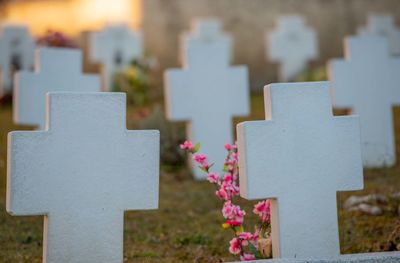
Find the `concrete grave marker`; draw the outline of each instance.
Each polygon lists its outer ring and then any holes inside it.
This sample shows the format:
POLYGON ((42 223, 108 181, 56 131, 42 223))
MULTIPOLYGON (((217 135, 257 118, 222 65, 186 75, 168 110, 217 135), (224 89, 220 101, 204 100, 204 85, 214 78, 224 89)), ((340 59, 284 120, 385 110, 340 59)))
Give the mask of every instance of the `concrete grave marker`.
POLYGON ((273 255, 277 258, 324 258, 338 256, 340 252, 339 245, 336 192, 362 189, 363 183, 359 123, 357 117, 349 116, 333 117, 328 82, 309 82, 307 83, 296 83, 274 84, 266 86, 264 90, 266 121, 253 121, 240 123, 237 127, 240 175, 240 195, 247 199, 275 198, 271 204, 271 212, 273 255))
POLYGON ((90 56, 93 61, 102 64, 103 88, 104 91, 111 91, 112 89, 113 76, 116 71, 121 70, 128 66, 132 60, 140 58, 143 54, 142 39, 141 32, 129 29, 127 25, 109 25, 99 32, 93 33, 90 38, 90 56))
POLYGON ((123 229, 124 211, 131 210, 154 209, 158 207, 159 155, 159 131, 126 130, 126 95, 121 93, 50 93, 47 98, 47 129, 43 131, 22 131, 9 133, 8 144, 7 197, 6 209, 11 215, 45 215, 44 227, 43 262, 123 263, 123 229))
POLYGON ((29 70, 33 64, 34 48, 34 40, 30 35, 27 27, 22 25, 7 24, 0 27, 0 66, 1 72, 0 97, 12 92, 12 85, 13 73, 19 70, 29 70))
MULTIPOLYGON (((196 19, 192 21, 191 32, 186 32, 180 36, 181 46, 180 50, 181 62, 183 64, 189 59, 185 56, 189 56, 187 48, 198 46, 207 46, 208 43, 219 42, 224 42, 226 47, 228 51, 227 55, 229 55, 229 62, 231 61, 232 51, 232 40, 231 36, 227 34, 222 31, 222 25, 220 21, 216 19, 196 19)), ((193 53, 190 55, 194 55, 193 53)))
POLYGON ((280 63, 279 76, 280 81, 289 81, 294 79, 305 70, 309 61, 318 57, 318 40, 315 31, 311 28, 305 25, 303 17, 298 16, 285 16, 278 19, 278 27, 273 31, 267 34, 266 43, 268 43, 267 50, 267 57, 273 61, 280 63))
POLYGON ((329 78, 334 88, 335 106, 339 108, 351 108, 353 112, 360 116, 363 161, 366 167, 377 167, 395 164, 396 158, 392 106, 400 104, 400 58, 390 56, 387 39, 383 37, 375 36, 361 36, 359 37, 350 37, 345 40, 345 59, 332 60, 329 65, 329 78))
POLYGON ((35 72, 22 71, 16 74, 15 81, 13 111, 14 117, 14 121, 19 124, 32 125, 39 127, 41 130, 45 128, 45 104, 46 93, 58 91, 79 91, 96 92, 100 91, 101 86, 99 77, 95 75, 84 75, 81 73, 82 55, 80 50, 59 48, 43 48, 36 51, 35 72))
MULTIPOLYGON (((232 117, 249 115, 249 91, 247 66, 230 66, 231 39, 226 36, 213 38, 208 30, 199 30, 183 39, 184 60, 183 69, 170 69, 165 72, 165 86, 167 117, 175 121, 187 121, 187 136, 193 141, 202 143, 202 152, 207 153, 210 160, 217 162, 225 159, 226 152, 223 147, 225 143, 232 142, 232 117)), ((193 170, 197 179, 206 179, 204 173, 195 166, 193 170)))
POLYGON ((393 55, 400 55, 400 30, 396 27, 395 22, 393 17, 388 15, 369 15, 366 26, 359 29, 359 35, 375 35, 387 37, 389 42, 390 52, 393 55))

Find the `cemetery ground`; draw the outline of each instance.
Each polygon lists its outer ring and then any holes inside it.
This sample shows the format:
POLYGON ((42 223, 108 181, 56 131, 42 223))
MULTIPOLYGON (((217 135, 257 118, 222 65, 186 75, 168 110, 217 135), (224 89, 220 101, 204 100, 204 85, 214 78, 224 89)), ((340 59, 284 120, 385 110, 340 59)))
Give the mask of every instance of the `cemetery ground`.
MULTIPOLYGON (((127 212, 125 216, 124 243, 124 254, 125 262, 210 262, 231 261, 237 259, 228 253, 228 243, 232 236, 229 230, 222 230, 221 202, 214 197, 214 186, 206 182, 197 182, 193 180, 188 169, 184 165, 172 166, 162 165, 160 179, 160 195, 159 209, 152 211, 127 212)), ((360 212, 348 212, 343 209, 343 204, 347 197, 354 195, 360 195, 376 193, 387 195, 400 191, 400 164, 392 168, 374 169, 368 169, 364 170, 365 187, 363 191, 338 193, 339 221, 341 248, 342 253, 353 253, 381 251, 386 244, 388 239, 400 217, 397 211, 399 203, 388 203, 383 206, 387 208, 382 216, 365 215, 360 212)), ((42 250, 42 237, 43 217, 13 217, 6 213, 5 209, 6 195, 6 153, 7 133, 12 130, 19 130, 28 128, 15 126, 12 122, 11 104, 0 106, 0 262, 41 262, 42 250)), ((263 98, 262 94, 252 95, 252 119, 264 119, 263 98)), ((128 129, 138 128, 133 123, 143 108, 128 107, 128 129)), ((251 213, 253 202, 241 200, 239 204, 248 212, 247 226, 255 225, 256 219, 251 213)), ((395 109, 395 123, 397 139, 397 149, 400 150, 400 109, 395 109)), ((221 166, 222 160, 217 160, 215 167, 221 166)), ((243 121, 236 118, 235 122, 243 121)))

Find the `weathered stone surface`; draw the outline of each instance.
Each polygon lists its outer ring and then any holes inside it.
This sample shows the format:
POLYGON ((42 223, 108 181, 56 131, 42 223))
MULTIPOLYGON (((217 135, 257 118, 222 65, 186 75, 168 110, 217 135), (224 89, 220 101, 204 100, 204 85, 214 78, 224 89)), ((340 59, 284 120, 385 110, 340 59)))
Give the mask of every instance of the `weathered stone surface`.
POLYGON ((307 82, 303 83, 284 83, 267 85, 264 90, 266 120, 242 122, 237 127, 240 175, 240 195, 248 200, 271 198, 271 215, 273 256, 277 258, 319 258, 334 257, 340 255, 337 213, 336 192, 363 189, 363 183, 359 122, 357 116, 333 116, 328 82, 307 82))

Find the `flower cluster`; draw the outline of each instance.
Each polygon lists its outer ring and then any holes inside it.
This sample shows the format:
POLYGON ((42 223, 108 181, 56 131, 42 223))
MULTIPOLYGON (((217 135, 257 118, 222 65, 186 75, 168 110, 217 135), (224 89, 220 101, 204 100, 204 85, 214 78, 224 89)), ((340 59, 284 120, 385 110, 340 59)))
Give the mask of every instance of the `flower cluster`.
POLYGON ((37 39, 37 43, 39 46, 56 47, 77 48, 77 46, 75 42, 70 38, 60 32, 49 30, 44 36, 40 37, 37 39))
POLYGON ((214 164, 210 164, 206 155, 198 152, 200 148, 200 144, 195 145, 190 141, 185 141, 179 148, 193 154, 192 158, 199 168, 207 174, 207 180, 216 187, 215 196, 223 202, 222 211, 222 215, 225 220, 222 226, 226 229, 232 229, 234 233, 234 238, 230 241, 229 252, 235 255, 240 255, 240 260, 245 261, 265 258, 269 258, 273 255, 271 251, 272 245, 270 235, 270 200, 261 201, 254 206, 253 213, 260 217, 260 224, 255 227, 255 233, 244 232, 244 219, 247 213, 234 203, 234 198, 240 195, 238 183, 239 170, 238 165, 238 156, 236 144, 226 144, 225 148, 228 152, 224 162, 223 173, 220 174, 209 170, 214 164))

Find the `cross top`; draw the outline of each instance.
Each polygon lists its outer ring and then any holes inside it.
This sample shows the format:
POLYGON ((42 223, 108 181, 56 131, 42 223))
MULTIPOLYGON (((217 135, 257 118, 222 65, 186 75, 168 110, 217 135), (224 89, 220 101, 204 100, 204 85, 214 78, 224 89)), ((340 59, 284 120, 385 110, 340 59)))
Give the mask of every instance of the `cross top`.
POLYGON ((184 67, 193 67, 202 66, 206 64, 215 64, 220 67, 224 66, 227 67, 231 61, 232 45, 232 39, 229 35, 222 32, 221 29, 222 27, 219 21, 210 19, 208 20, 196 20, 192 25, 192 31, 189 33, 185 33, 181 39, 181 44, 182 48, 180 56, 182 58, 184 67), (203 57, 206 52, 207 56, 203 57))
POLYGON ((214 41, 222 36, 223 32, 222 31, 222 26, 220 22, 220 21, 213 19, 206 19, 202 20, 195 20, 192 26, 193 32, 193 36, 199 39, 201 39, 205 41, 214 41))
POLYGON ((300 16, 292 15, 290 16, 286 16, 280 17, 280 19, 278 21, 278 28, 284 31, 295 31, 303 29, 306 27, 304 21, 304 19, 300 16))
POLYGON ((241 122, 237 127, 240 175, 240 192, 243 197, 249 199, 274 198, 271 204, 271 213, 273 253, 274 257, 299 258, 324 258, 340 255, 337 216, 336 191, 360 190, 363 186, 363 181, 358 117, 349 116, 333 117, 328 81, 300 83, 270 84, 264 90, 266 121, 241 122))
POLYGON ((2 83, 0 83, 0 96, 4 95, 12 91, 12 73, 21 69, 28 70, 31 66, 33 62, 34 42, 30 35, 27 27, 23 25, 13 24, 7 24, 0 27, 0 65, 2 72, 2 83))
POLYGON ((318 56, 317 41, 316 33, 310 28, 306 26, 302 17, 298 16, 285 16, 279 18, 277 28, 273 31, 268 33, 266 37, 267 47, 267 56, 273 61, 280 63, 279 76, 281 81, 289 81, 293 79, 305 69, 308 61, 317 57, 318 56))
POLYGON ((399 86, 400 80, 400 76, 397 71, 400 67, 400 59, 394 56, 389 56, 389 51, 387 39, 379 36, 365 35, 362 36, 345 38, 345 59, 337 59, 330 61, 328 74, 334 88, 335 100, 336 107, 349 108, 360 116, 361 129, 362 149, 364 165, 368 167, 374 167, 389 166, 394 164, 396 159, 392 107, 395 105, 400 105, 400 91, 399 86))
POLYGON ((345 38, 345 49, 344 53, 346 58, 351 59, 357 60, 362 59, 371 59, 373 60, 379 57, 383 59, 389 59, 390 54, 389 53, 389 46, 387 41, 382 37, 378 36, 364 35, 364 36, 345 38), (373 56, 369 55, 372 53, 374 54, 373 56))
POLYGON ((81 50, 61 48, 41 48, 36 51, 35 66, 35 72, 23 71, 17 73, 15 77, 15 82, 13 110, 14 120, 17 124, 33 125, 41 129, 45 129, 45 98, 47 92, 64 91, 79 91, 96 92, 100 91, 101 86, 99 77, 95 75, 82 75, 81 70, 82 55, 81 50))
MULTIPOLYGON (((68 136, 72 134, 77 134, 82 133, 82 130, 91 132, 90 136, 94 134, 103 135, 107 135, 107 130, 110 132, 120 130, 120 127, 124 126, 126 122, 126 109, 125 96, 119 92, 114 96, 108 93, 68 93, 60 92, 58 93, 53 93, 49 98, 48 104, 50 108, 48 118, 49 130, 68 136), (99 110, 99 106, 105 106, 104 110, 99 110), (86 114, 78 114, 84 112, 86 114)), ((80 136, 85 136, 90 134, 83 134, 80 136)))
POLYGON ((384 36, 388 33, 393 30, 396 30, 396 28, 393 17, 392 16, 384 15, 372 15, 368 17, 368 25, 371 31, 373 31, 380 35, 384 36))
POLYGON ((367 26, 359 29, 359 35, 376 35, 386 37, 388 38, 390 49, 390 53, 394 55, 400 55, 400 30, 396 28, 395 22, 393 17, 388 15, 368 15, 367 26))
POLYGON ((10 132, 8 141, 9 157, 7 191, 7 211, 13 215, 45 215, 44 225, 43 262, 58 262, 119 263, 123 261, 123 228, 124 210, 155 209, 158 204, 159 152, 159 131, 130 131, 126 129, 126 96, 122 93, 49 93, 47 102, 48 108, 47 131, 32 131, 10 132))
POLYGON ((67 72, 68 72, 72 75, 81 75, 82 63, 82 53, 79 49, 59 48, 40 48, 35 51, 35 73, 42 72, 48 74, 54 74, 67 68, 67 72))

